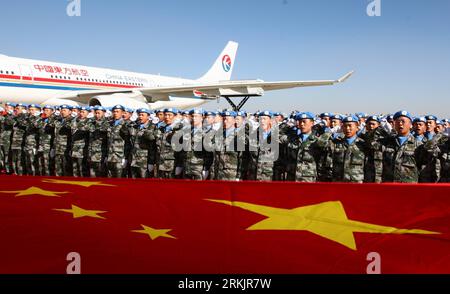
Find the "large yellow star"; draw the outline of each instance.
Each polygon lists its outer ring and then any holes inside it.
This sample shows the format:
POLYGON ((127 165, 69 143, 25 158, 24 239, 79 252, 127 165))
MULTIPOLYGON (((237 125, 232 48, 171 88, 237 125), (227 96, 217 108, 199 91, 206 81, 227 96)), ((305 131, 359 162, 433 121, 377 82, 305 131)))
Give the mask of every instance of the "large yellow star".
POLYGON ((177 238, 173 236, 168 234, 166 234, 172 230, 170 229, 156 229, 143 225, 141 225, 143 229, 144 230, 132 230, 132 232, 144 234, 148 235, 151 239, 151 240, 155 240, 156 238, 161 237, 176 239, 177 238))
POLYGON ((393 227, 383 226, 351 220, 347 218, 343 205, 340 201, 324 202, 319 204, 287 209, 277 208, 242 202, 235 202, 220 200, 206 199, 210 201, 240 208, 266 216, 267 218, 249 227, 247 230, 305 230, 343 245, 353 250, 356 250, 356 245, 353 233, 356 232, 389 234, 439 234, 441 233, 417 229, 400 229, 393 227))
POLYGON ((13 193, 17 194, 15 196, 17 197, 33 195, 38 195, 50 197, 62 197, 58 194, 66 194, 71 192, 60 192, 44 190, 40 188, 36 187, 33 186, 25 190, 7 191, 0 191, 0 193, 13 193))
POLYGON ((86 187, 97 186, 108 186, 115 187, 115 185, 107 184, 101 183, 103 182, 93 181, 73 181, 54 179, 43 179, 42 181, 46 183, 58 184, 75 185, 86 187))
POLYGON ((107 211, 91 210, 87 210, 79 207, 72 204, 71 207, 71 209, 54 209, 52 210, 70 213, 73 215, 73 218, 91 217, 94 218, 104 219, 106 218, 99 215, 97 214, 104 213, 107 211))

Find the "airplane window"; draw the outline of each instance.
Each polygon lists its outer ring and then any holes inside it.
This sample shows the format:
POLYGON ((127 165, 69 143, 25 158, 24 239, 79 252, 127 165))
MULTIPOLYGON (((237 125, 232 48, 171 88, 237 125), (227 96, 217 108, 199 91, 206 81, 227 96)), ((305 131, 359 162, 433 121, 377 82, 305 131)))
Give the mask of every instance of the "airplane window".
POLYGON ((9 71, 6 71, 6 74, 9 74, 9 71))
POLYGON ((12 72, 12 75, 14 75, 14 72, 12 72))

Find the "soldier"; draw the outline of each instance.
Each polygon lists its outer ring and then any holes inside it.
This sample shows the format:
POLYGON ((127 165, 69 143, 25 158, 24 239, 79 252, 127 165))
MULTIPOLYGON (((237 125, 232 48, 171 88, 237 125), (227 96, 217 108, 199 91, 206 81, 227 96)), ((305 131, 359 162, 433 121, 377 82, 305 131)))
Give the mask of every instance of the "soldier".
POLYGON ((320 119, 324 122, 325 126, 325 128, 330 128, 331 124, 331 117, 333 114, 326 112, 322 113, 321 113, 319 117, 320 117, 320 119))
POLYGON ((89 177, 88 157, 89 137, 91 121, 87 117, 90 111, 88 107, 84 106, 80 108, 78 117, 73 119, 71 127, 72 136, 71 149, 72 169, 74 177, 89 177))
POLYGON ((348 116, 343 119, 343 137, 338 137, 333 139, 327 148, 326 173, 329 175, 326 178, 335 182, 348 182, 363 183, 365 176, 365 166, 367 150, 365 141, 360 137, 357 136, 359 121, 358 117, 354 116, 348 116))
POLYGON ((123 174, 123 170, 126 166, 126 162, 125 151, 126 144, 130 137, 130 133, 129 131, 128 124, 124 121, 123 116, 125 109, 122 105, 117 105, 112 108, 112 120, 110 121, 110 125, 108 135, 108 167, 109 177, 116 178, 120 178, 123 174))
POLYGON ((423 117, 416 117, 413 121, 413 134, 417 141, 424 143, 428 140, 426 136, 425 138, 425 134, 427 129, 427 122, 426 118, 422 116, 423 117))
POLYGON ((381 146, 379 143, 380 140, 389 136, 388 132, 381 126, 381 117, 374 115, 367 117, 366 122, 366 132, 360 135, 361 138, 364 139, 367 145, 365 166, 364 173, 364 182, 371 183, 382 183, 382 174, 383 154, 381 146))
MULTIPOLYGON (((133 178, 131 165, 133 144, 131 141, 131 135, 128 140, 125 143, 125 165, 122 172, 122 177, 125 178, 133 178)), ((131 119, 133 115, 134 111, 134 109, 130 108, 125 108, 124 115, 123 113, 123 118, 125 123, 129 129, 135 127, 136 122, 131 119)))
MULTIPOLYGON (((174 108, 169 108, 164 110, 164 123, 159 128, 154 130, 151 140, 155 140, 156 148, 156 156, 155 160, 157 171, 157 177, 163 179, 169 179, 179 177, 181 176, 183 169, 183 160, 181 150, 177 150, 177 145, 181 146, 182 143, 176 140, 177 139, 172 140, 177 132, 181 132, 183 126, 176 117, 180 111, 174 108)), ((182 133, 180 133, 174 138, 182 139, 182 133)))
POLYGON ((109 122, 105 117, 106 109, 101 106, 95 106, 94 111, 94 119, 90 121, 89 148, 89 155, 90 177, 107 177, 106 166, 108 146, 108 136, 109 122))
POLYGON ((328 132, 320 137, 315 136, 312 131, 315 115, 309 112, 303 112, 296 115, 297 127, 292 129, 287 136, 282 137, 281 140, 286 142, 287 146, 287 180, 291 181, 308 182, 315 182, 318 178, 322 176, 320 170, 320 160, 326 146, 326 142, 330 136, 328 132))
POLYGON ((160 109, 161 110, 157 110, 155 114, 157 119, 158 119, 159 122, 156 125, 157 128, 161 127, 164 123, 164 110, 160 109))
POLYGON ((233 111, 224 111, 221 115, 223 118, 223 128, 219 128, 219 130, 215 131, 214 142, 214 163, 213 173, 214 171, 213 179, 218 180, 223 180, 232 181, 241 179, 242 159, 242 152, 245 151, 245 143, 244 138, 238 138, 238 134, 235 127, 236 119, 235 121, 236 113, 233 111))
POLYGON ((421 159, 419 146, 421 145, 410 133, 412 126, 412 117, 408 111, 400 111, 394 114, 394 127, 397 134, 396 136, 391 136, 381 139, 382 150, 383 154, 383 165, 382 178, 383 182, 417 183, 419 180, 419 169, 421 166, 421 159))
POLYGON ((425 135, 428 140, 430 140, 435 136, 435 132, 436 126, 437 117, 433 115, 428 115, 425 117, 427 121, 426 124, 426 131, 425 135))
POLYGON ((41 121, 41 125, 39 129, 39 137, 38 158, 38 162, 39 170, 41 175, 46 176, 54 175, 54 158, 55 156, 54 141, 55 134, 54 123, 55 118, 54 113, 55 108, 49 105, 43 106, 43 112, 41 121))
POLYGON ((40 106, 35 104, 31 104, 28 106, 27 123, 27 129, 25 135, 24 147, 25 155, 25 164, 26 170, 28 175, 38 175, 39 173, 37 161, 37 153, 39 145, 39 135, 41 127, 42 127, 40 115, 40 106))
POLYGON ((450 138, 447 136, 443 135, 439 135, 439 139, 437 143, 439 153, 439 157, 437 166, 440 170, 439 171, 439 182, 444 183, 450 183, 450 138))
POLYGON ((130 127, 131 139, 133 146, 131 154, 130 162, 132 171, 132 178, 146 178, 148 169, 149 161, 149 149, 151 148, 152 140, 152 126, 150 121, 150 117, 151 111, 145 108, 137 110, 138 117, 138 121, 130 127))
POLYGON ((27 128, 27 112, 24 104, 18 103, 15 108, 15 112, 16 116, 14 118, 13 131, 11 147, 12 167, 13 172, 17 175, 23 175, 25 172, 24 166, 25 161, 23 152, 24 144, 24 139, 27 128))
POLYGON ((72 107, 68 105, 60 105, 60 116, 52 122, 55 130, 55 136, 54 140, 55 150, 55 176, 71 176, 73 168, 72 166, 70 153, 71 155, 72 129, 71 131, 73 117, 71 111, 72 107))
POLYGON ((7 175, 12 173, 11 160, 11 146, 12 136, 14 121, 14 109, 16 105, 12 103, 5 103, 5 113, 3 117, 1 125, 0 144, 0 148, 3 155, 3 167, 7 175))
POLYGON ((436 124, 435 133, 437 134, 441 134, 445 132, 445 126, 444 122, 440 120, 436 120, 436 124))
POLYGON ((248 138, 246 142, 248 145, 248 150, 245 151, 247 155, 243 161, 243 167, 248 166, 248 180, 271 181, 274 177, 274 163, 278 160, 279 150, 278 125, 274 126, 273 115, 272 111, 263 111, 258 114, 259 120, 259 128, 250 130, 248 138))
POLYGON ((190 111, 189 116, 191 120, 190 124, 184 130, 186 135, 183 141, 185 144, 184 169, 184 178, 194 180, 204 180, 208 178, 213 159, 212 149, 205 145, 210 141, 204 142, 205 137, 213 131, 209 130, 205 130, 203 127, 203 116, 204 112, 200 109, 195 109, 190 111))

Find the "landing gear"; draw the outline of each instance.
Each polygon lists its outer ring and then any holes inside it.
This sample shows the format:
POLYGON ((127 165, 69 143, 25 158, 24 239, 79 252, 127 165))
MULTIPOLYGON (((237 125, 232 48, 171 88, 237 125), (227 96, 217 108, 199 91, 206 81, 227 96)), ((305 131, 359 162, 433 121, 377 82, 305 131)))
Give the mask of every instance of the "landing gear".
POLYGON ((233 109, 235 111, 240 111, 241 109, 246 103, 249 100, 250 96, 244 96, 243 100, 236 106, 236 105, 228 96, 224 96, 224 97, 233 109))

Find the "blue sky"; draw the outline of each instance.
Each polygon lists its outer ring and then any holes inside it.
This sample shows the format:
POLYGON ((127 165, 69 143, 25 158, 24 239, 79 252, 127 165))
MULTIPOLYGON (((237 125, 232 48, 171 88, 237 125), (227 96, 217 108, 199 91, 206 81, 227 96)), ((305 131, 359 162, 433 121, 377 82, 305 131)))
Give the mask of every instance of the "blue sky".
MULTIPOLYGON (((293 109, 313 111, 386 113, 405 108, 416 114, 434 113, 440 116, 450 116, 450 0, 381 0, 381 17, 368 17, 365 9, 372 0, 189 0, 81 0, 81 17, 68 17, 66 13, 67 0, 21 0, 9 1, 1 0, 0 52, 6 55, 128 70, 133 71, 191 78, 198 78, 209 68, 228 40, 238 41, 240 45, 233 75, 233 79, 295 80, 334 79, 351 70, 356 70, 355 75, 344 84, 331 87, 302 88, 267 93, 264 97, 252 99, 247 105, 247 110, 270 109, 288 112, 293 109)), ((206 108, 226 107, 226 103, 213 103, 206 104, 206 108)))

